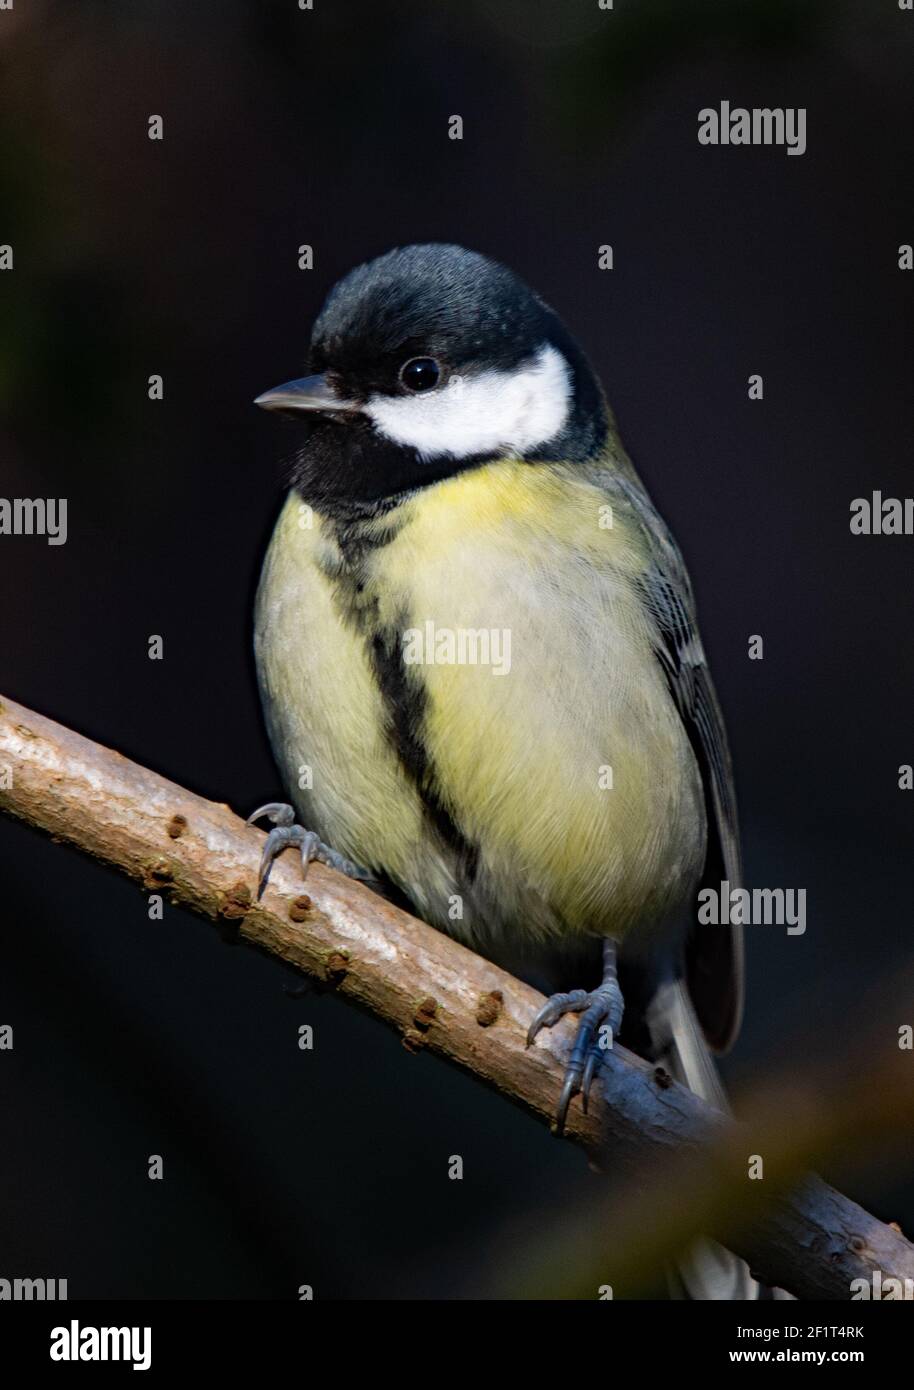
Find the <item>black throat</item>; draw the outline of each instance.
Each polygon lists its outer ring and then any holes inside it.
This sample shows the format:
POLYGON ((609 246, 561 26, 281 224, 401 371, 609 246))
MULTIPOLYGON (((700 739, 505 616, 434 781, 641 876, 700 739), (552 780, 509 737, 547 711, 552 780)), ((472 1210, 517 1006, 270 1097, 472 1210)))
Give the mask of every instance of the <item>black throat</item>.
POLYGON ((379 515, 396 505, 404 495, 490 461, 486 455, 459 460, 448 457, 425 462, 415 450, 386 440, 367 418, 357 418, 340 421, 329 418, 305 422, 297 427, 307 433, 292 461, 289 480, 300 497, 322 515, 341 523, 379 515))
MULTIPOLYGON (((376 516, 398 503, 406 494, 506 457, 506 450, 491 451, 459 459, 447 456, 425 460, 415 449, 387 440, 365 416, 323 417, 294 422, 301 441, 291 463, 290 482, 301 498, 324 516, 343 521, 376 516)), ((559 344, 572 368, 573 389, 568 417, 561 431, 539 448, 523 456, 525 463, 582 463, 600 454, 605 444, 609 427, 608 411, 600 389, 583 355, 569 339, 559 344)))

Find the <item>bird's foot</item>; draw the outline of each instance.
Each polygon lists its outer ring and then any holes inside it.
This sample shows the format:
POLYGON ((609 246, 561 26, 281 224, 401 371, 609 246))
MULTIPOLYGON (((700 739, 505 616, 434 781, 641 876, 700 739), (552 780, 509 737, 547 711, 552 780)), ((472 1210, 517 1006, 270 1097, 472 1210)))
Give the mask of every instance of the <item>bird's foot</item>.
POLYGON ((273 861, 290 845, 300 846, 303 877, 307 875, 309 864, 315 860, 355 879, 370 880, 370 873, 321 841, 316 832, 306 830, 295 822, 295 812, 293 806, 283 803, 268 803, 258 809, 248 817, 247 824, 252 824, 265 817, 275 826, 267 834, 260 863, 257 898, 259 902, 267 885, 273 861))
POLYGON ((575 1012, 581 1015, 556 1112, 555 1129, 559 1135, 563 1132, 569 1104, 574 1096, 581 1091, 583 1108, 586 1114, 593 1079, 607 1052, 611 1047, 622 1020, 624 1005, 622 994, 616 978, 605 979, 599 988, 589 992, 582 989, 552 995, 535 1015, 528 1029, 527 1046, 531 1045, 542 1028, 552 1026, 567 1013, 575 1012))

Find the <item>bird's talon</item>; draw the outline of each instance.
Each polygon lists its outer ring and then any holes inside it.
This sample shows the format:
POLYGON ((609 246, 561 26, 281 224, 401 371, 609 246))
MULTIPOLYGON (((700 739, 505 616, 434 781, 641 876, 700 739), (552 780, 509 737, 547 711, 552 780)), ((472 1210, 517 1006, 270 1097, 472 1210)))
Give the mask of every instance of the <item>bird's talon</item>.
POLYGON ((586 991, 580 989, 569 992, 552 995, 539 1009, 528 1027, 526 1044, 529 1048, 543 1027, 552 1027, 566 1012, 577 1012, 586 1007, 589 996, 586 991))
POLYGON ((527 1032, 527 1047, 531 1044, 543 1026, 552 1026, 567 1013, 573 1012, 581 1015, 556 1112, 554 1130, 559 1136, 563 1133, 569 1106, 574 1096, 581 1092, 583 1112, 587 1113, 593 1081, 605 1055, 599 1031, 602 1026, 608 1026, 611 1039, 621 1023, 623 1008, 622 996, 615 976, 606 977, 598 989, 589 992, 582 989, 554 995, 543 1004, 532 1020, 527 1032))
POLYGON ((588 1112, 588 1106, 591 1088, 594 1077, 602 1061, 602 1058, 598 1042, 591 1045, 584 1073, 581 1090, 582 1098, 582 1106, 585 1116, 588 1112))
POLYGON ((295 812, 293 806, 283 803, 267 803, 259 808, 247 818, 247 824, 253 824, 264 817, 272 822, 274 828, 267 833, 260 863, 257 902, 261 899, 268 883, 273 862, 290 845, 300 846, 302 877, 306 878, 310 863, 315 860, 327 865, 348 876, 359 879, 370 879, 371 874, 322 842, 316 832, 306 830, 295 822, 295 812))
POLYGON ((266 817, 276 826, 289 827, 293 825, 295 816, 294 809, 291 805, 284 803, 267 803, 256 810, 246 819, 246 824, 251 825, 266 817))
POLYGON ((570 1068, 566 1072, 565 1079, 556 1112, 555 1128, 557 1135, 563 1135, 568 1109, 572 1099, 579 1089, 579 1073, 570 1068))

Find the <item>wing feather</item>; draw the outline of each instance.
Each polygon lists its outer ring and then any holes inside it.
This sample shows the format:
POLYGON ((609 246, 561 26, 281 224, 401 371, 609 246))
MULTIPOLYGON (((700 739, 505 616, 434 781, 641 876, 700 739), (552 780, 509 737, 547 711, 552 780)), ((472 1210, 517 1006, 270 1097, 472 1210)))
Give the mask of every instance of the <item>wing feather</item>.
MULTIPOLYGON (((726 731, 699 634, 692 588, 683 559, 665 524, 635 477, 617 476, 614 481, 631 507, 630 515, 639 523, 647 561, 639 582, 645 607, 654 620, 657 656, 690 739, 701 772, 707 808, 708 843, 701 884, 718 890, 725 879, 732 888, 742 887, 742 869, 735 787, 726 731)), ((743 943, 741 926, 702 925, 695 920, 686 944, 685 971, 689 993, 706 1039, 716 1051, 726 1051, 739 1031, 743 999, 743 943)))

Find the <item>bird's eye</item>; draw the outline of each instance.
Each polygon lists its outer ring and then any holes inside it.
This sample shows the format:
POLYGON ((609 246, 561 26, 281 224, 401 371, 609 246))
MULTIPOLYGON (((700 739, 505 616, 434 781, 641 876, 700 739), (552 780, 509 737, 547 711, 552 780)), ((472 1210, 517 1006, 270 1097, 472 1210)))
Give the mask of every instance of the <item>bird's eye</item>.
POLYGON ((400 371, 400 379, 404 387, 412 393, 422 393, 433 389, 438 383, 441 373, 439 365, 434 359, 427 357, 417 357, 406 362, 400 371))

